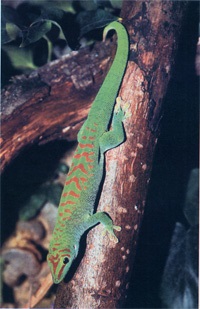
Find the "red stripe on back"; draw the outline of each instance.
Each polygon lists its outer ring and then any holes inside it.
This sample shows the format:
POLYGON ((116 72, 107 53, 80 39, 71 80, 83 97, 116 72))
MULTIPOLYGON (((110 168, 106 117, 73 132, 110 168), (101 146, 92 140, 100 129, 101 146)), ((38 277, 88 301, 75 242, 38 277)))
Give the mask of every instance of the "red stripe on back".
POLYGON ((88 148, 94 148, 94 145, 92 144, 85 144, 79 143, 79 145, 78 145, 81 149, 88 148))
POLYGON ((81 190, 81 187, 79 183, 79 178, 75 176, 70 179, 71 180, 66 181, 65 185, 69 185, 73 182, 75 182, 76 186, 77 189, 80 190, 81 190))
POLYGON ((70 213, 72 213, 70 209, 65 209, 64 212, 72 214, 70 213))
MULTIPOLYGON (((76 166, 74 166, 74 168, 68 173, 68 177, 69 176, 77 170, 79 169, 85 174, 87 174, 88 173, 83 164, 81 163, 76 166)), ((79 156, 77 155, 75 156, 73 157, 75 158, 77 156, 79 156)))
POLYGON ((64 192, 62 196, 62 197, 66 197, 70 195, 74 197, 79 198, 80 196, 80 194, 78 194, 73 191, 71 191, 67 192, 66 193, 64 192))
POLYGON ((73 201, 67 200, 69 201, 63 202, 59 205, 62 206, 66 206, 70 204, 71 205, 77 204, 73 201))
POLYGON ((73 157, 76 159, 80 159, 81 157, 85 157, 87 163, 88 162, 93 162, 94 160, 88 157, 94 155, 94 152, 89 152, 91 153, 85 152, 84 152, 80 154, 77 154, 73 157))
POLYGON ((82 182, 86 182, 88 180, 86 178, 82 177, 80 177, 80 179, 82 182))

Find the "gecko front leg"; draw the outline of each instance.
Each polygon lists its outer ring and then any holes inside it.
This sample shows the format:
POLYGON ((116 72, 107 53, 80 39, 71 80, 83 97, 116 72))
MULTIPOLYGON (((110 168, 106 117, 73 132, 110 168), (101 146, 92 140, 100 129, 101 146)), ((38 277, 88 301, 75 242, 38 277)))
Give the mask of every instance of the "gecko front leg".
POLYGON ((112 119, 111 125, 111 129, 103 134, 100 138, 99 142, 101 155, 102 154, 106 152, 106 151, 116 147, 123 143, 125 139, 125 133, 123 125, 123 121, 130 116, 130 112, 128 112, 129 104, 127 103, 123 109, 121 106, 122 99, 119 97, 117 97, 112 119))

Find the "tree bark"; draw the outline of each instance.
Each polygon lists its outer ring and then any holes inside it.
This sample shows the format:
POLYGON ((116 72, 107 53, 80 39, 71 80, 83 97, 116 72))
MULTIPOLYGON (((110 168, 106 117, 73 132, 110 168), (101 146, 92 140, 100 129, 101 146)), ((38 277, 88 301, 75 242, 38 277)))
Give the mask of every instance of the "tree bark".
POLYGON ((91 53, 89 48, 81 49, 80 52, 73 52, 69 55, 65 56, 60 59, 42 67, 28 76, 23 75, 15 77, 8 86, 5 87, 2 92, 2 122, 1 127, 2 131, 1 142, 1 167, 2 171, 21 151, 33 144, 39 144, 58 139, 66 139, 69 141, 75 140, 77 133, 86 117, 89 109, 102 82, 105 75, 104 72, 108 70, 108 64, 111 53, 111 44, 97 43, 91 53))
MULTIPOLYGON (((181 25, 187 4, 181 1, 145 1, 124 1, 122 12, 123 22, 129 31, 130 41, 130 56, 120 93, 123 100, 130 103, 130 110, 133 115, 125 120, 126 142, 119 147, 110 151, 106 155, 106 176, 99 204, 98 211, 104 211, 108 212, 116 225, 122 226, 122 231, 117 234, 121 242, 115 244, 102 234, 103 229, 101 225, 93 229, 88 233, 86 249, 80 264, 75 274, 68 284, 62 282, 59 286, 55 304, 55 308, 116 308, 123 307, 125 302, 135 254, 139 230, 143 214, 151 171, 154 151, 159 133, 159 126, 162 115, 162 107, 169 80, 180 33, 181 25)), ((81 125, 86 116, 104 76, 103 72, 108 68, 108 63, 111 53, 111 44, 98 43, 91 54, 87 48, 44 67, 35 72, 28 77, 23 76, 14 80, 12 84, 3 90, 2 121, 2 168, 4 169, 19 152, 33 143, 45 143, 50 140, 61 139, 74 140, 81 125)), ((72 278, 69 274, 67 280, 72 278)))

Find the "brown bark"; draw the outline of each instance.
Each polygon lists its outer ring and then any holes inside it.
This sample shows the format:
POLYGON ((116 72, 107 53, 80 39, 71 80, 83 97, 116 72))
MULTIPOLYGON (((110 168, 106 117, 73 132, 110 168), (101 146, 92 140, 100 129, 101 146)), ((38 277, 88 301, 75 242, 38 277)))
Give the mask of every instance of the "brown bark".
POLYGON ((51 140, 60 139, 75 140, 78 131, 83 121, 86 117, 91 104, 103 80, 104 76, 103 72, 108 69, 108 63, 111 53, 111 44, 106 44, 100 43, 95 45, 91 53, 88 47, 79 51, 81 52, 74 52, 35 71, 28 77, 24 75, 14 78, 11 84, 3 89, 2 94, 2 122, 1 127, 2 131, 1 142, 1 165, 2 171, 24 148, 34 144, 45 143, 51 140))
MULTIPOLYGON (((103 229, 101 225, 91 230, 88 235, 85 254, 72 280, 67 284, 63 282, 59 285, 55 308, 110 308, 123 307, 127 293, 137 242, 139 229, 143 214, 151 170, 154 151, 159 133, 159 125, 162 114, 162 104, 166 91, 177 45, 182 21, 186 6, 184 2, 156 1, 157 2, 124 1, 122 13, 123 21, 129 31, 130 39, 130 57, 120 94, 123 100, 130 102, 130 108, 132 116, 125 120, 126 142, 119 147, 110 151, 106 155, 106 177, 98 209, 108 212, 116 224, 122 226, 122 231, 117 234, 121 242, 115 244, 102 234, 103 229)), ((75 139, 78 130, 87 113, 91 103, 103 78, 102 72, 106 69, 111 50, 110 45, 96 44, 96 49, 91 53, 86 49, 40 69, 29 77, 21 77, 4 90, 3 95, 2 141, 2 167, 4 168, 24 147, 28 147, 32 143, 39 143, 60 138, 75 139)))

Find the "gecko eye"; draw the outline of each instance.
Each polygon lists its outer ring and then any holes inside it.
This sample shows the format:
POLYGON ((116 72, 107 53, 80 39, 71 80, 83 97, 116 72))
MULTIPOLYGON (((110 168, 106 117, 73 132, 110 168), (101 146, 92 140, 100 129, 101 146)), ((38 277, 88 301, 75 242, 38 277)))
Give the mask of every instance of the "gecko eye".
POLYGON ((65 257, 63 260, 63 264, 65 264, 69 263, 69 258, 65 257))

